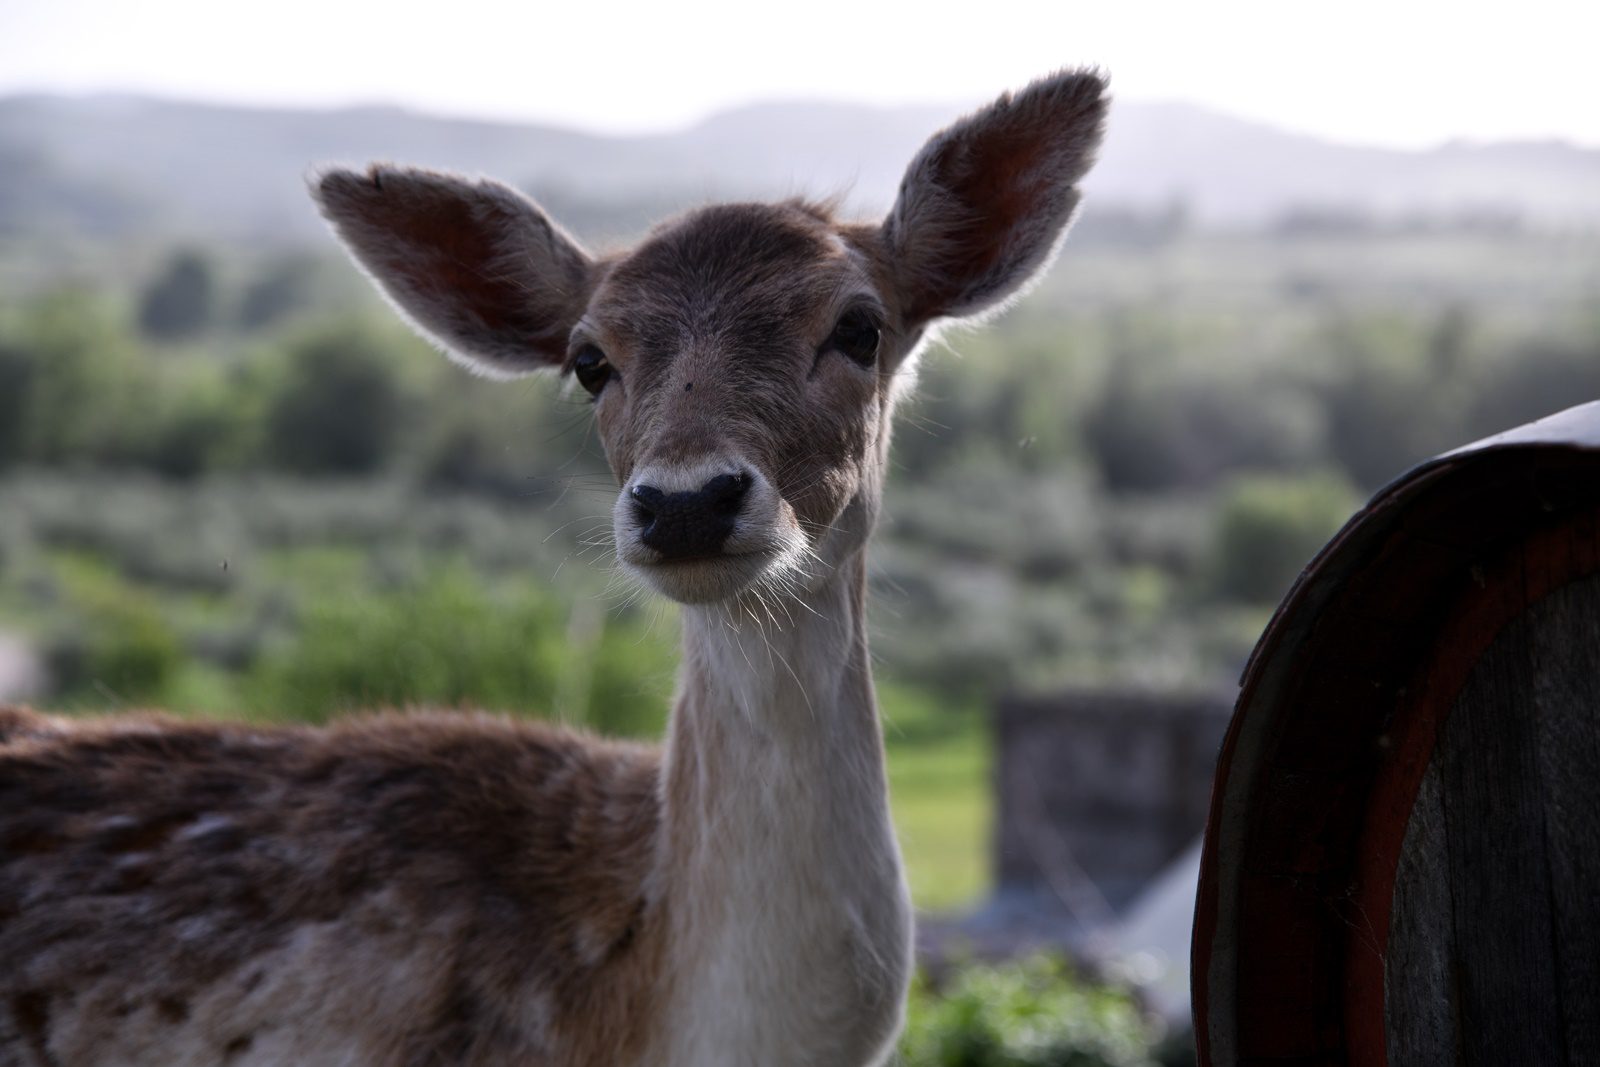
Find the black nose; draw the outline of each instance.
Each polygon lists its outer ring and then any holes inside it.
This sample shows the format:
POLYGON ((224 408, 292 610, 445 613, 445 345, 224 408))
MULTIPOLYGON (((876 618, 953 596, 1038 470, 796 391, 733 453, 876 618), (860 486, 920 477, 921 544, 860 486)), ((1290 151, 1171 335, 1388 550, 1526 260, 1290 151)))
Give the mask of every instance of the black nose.
POLYGON ((641 541, 667 559, 681 559, 716 554, 732 531, 750 484, 750 475, 741 472, 714 477, 697 491, 668 493, 649 485, 636 485, 630 491, 635 520, 639 523, 641 541))

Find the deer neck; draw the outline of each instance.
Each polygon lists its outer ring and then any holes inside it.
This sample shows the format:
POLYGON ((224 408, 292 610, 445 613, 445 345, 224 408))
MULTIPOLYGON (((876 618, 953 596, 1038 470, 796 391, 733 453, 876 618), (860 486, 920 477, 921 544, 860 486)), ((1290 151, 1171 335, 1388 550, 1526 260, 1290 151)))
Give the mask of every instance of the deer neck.
POLYGON ((751 1063, 775 1049, 793 1049, 792 1062, 873 1063, 897 1024, 908 966, 909 913, 898 851, 890 821, 884 763, 864 626, 864 563, 858 552, 820 587, 767 613, 760 608, 690 607, 684 615, 685 666, 669 733, 664 780, 664 881, 671 919, 670 981, 683 1005, 669 1016, 699 1028, 680 1032, 675 1063, 751 1063))

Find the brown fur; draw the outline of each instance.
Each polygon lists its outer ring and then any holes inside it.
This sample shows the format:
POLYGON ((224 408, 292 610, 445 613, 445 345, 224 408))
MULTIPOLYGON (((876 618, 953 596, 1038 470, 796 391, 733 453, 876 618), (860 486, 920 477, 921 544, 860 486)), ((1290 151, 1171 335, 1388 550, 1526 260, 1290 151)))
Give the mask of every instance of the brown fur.
POLYGON ((321 178, 318 189, 325 209, 338 215, 346 238, 370 251, 365 264, 400 311, 426 334, 443 339, 448 351, 454 337, 472 335, 477 369, 494 377, 519 373, 527 358, 557 364, 564 357, 568 326, 582 310, 589 291, 588 257, 571 237, 522 196, 490 180, 472 184, 474 195, 462 197, 459 179, 443 183, 427 172, 375 165, 362 174, 334 170, 321 178), (540 285, 523 284, 524 271, 538 271, 540 285))
MULTIPOLYGON (((151 716, 71 723, 0 708, 0 961, 0 1066, 27 1063, 4 1038, 10 1028, 42 1063, 50 1019, 70 1010, 102 1034, 79 1034, 85 1046, 136 1014, 182 1024, 195 1000, 212 986, 234 985, 247 1005, 257 962, 304 927, 350 919, 364 933, 449 944, 431 988, 390 1008, 390 1045, 369 1062, 400 1065, 534 1062, 597 1065, 621 1062, 647 1022, 645 989, 618 977, 650 973, 640 960, 657 948, 657 902, 645 897, 656 827, 658 759, 654 750, 482 715, 413 714, 350 719, 326 730, 204 725, 151 716), (551 1030, 531 1034, 519 1024, 531 980, 552 1000, 551 1030)), ((303 1019, 252 1019, 249 1032, 216 1031, 218 1062, 256 1030, 304 1025, 303 1019)), ((58 1036, 56 1060, 77 1063, 58 1036)))

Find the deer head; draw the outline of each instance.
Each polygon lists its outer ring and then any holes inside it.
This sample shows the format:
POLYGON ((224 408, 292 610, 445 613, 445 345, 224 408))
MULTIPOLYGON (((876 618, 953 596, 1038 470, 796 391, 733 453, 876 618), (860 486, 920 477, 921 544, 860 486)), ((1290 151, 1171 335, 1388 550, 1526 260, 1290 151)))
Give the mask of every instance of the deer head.
POLYGON ((819 581, 864 544, 879 508, 894 401, 910 380, 918 350, 939 322, 990 313, 1021 292, 1055 255, 1079 200, 1077 184, 1092 162, 1107 108, 1104 79, 1090 72, 1062 72, 1001 99, 934 136, 910 164, 890 215, 880 224, 838 222, 827 209, 800 201, 709 206, 663 224, 630 252, 592 256, 525 196, 500 183, 387 165, 322 173, 312 190, 328 220, 364 269, 417 330, 467 367, 495 378, 558 370, 591 394, 606 454, 622 490, 613 511, 619 561, 664 595, 687 604, 726 601, 753 589, 793 590, 819 581))

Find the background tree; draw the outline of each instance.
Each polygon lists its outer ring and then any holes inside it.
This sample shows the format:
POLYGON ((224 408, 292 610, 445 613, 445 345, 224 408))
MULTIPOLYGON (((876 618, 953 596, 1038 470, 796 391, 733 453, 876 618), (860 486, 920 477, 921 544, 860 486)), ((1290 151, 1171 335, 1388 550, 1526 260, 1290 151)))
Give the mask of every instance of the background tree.
POLYGON ((241 296, 237 313, 238 326, 247 331, 261 330, 279 323, 304 310, 313 303, 313 288, 316 263, 307 256, 292 256, 271 262, 246 288, 241 296))
POLYGON ((367 474, 378 470, 390 457, 399 432, 403 409, 403 395, 391 352, 379 337, 354 322, 342 322, 307 335, 289 349, 287 373, 267 414, 265 447, 275 466, 299 474, 367 474))
POLYGON ((172 341, 189 339, 204 331, 213 320, 216 288, 212 270, 207 260, 193 250, 182 250, 173 254, 162 271, 142 293, 139 308, 139 325, 146 336, 159 340, 172 341))

